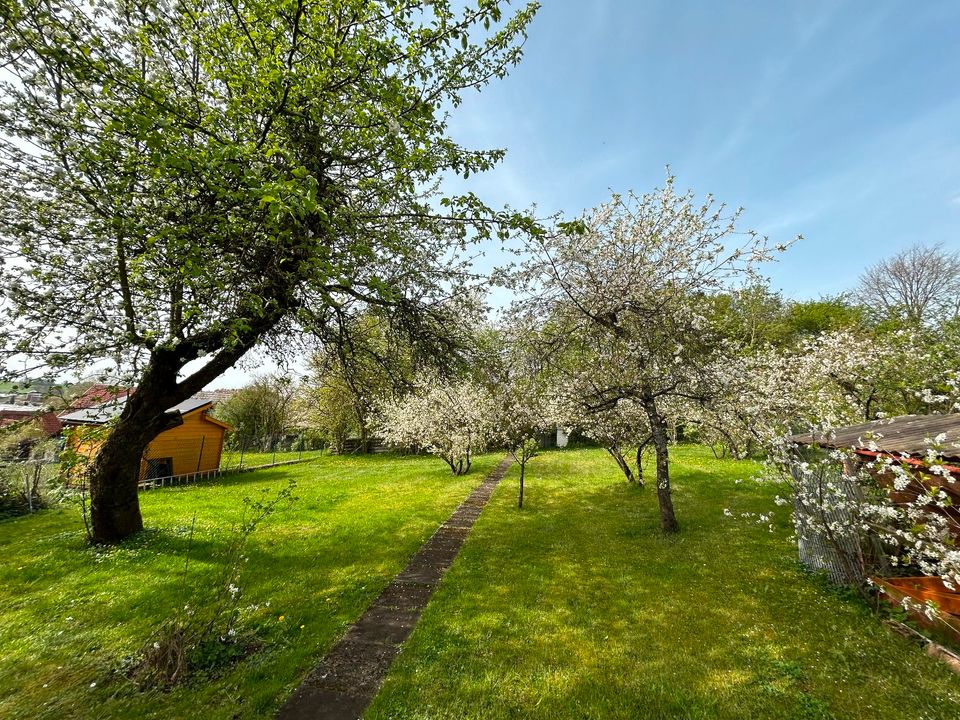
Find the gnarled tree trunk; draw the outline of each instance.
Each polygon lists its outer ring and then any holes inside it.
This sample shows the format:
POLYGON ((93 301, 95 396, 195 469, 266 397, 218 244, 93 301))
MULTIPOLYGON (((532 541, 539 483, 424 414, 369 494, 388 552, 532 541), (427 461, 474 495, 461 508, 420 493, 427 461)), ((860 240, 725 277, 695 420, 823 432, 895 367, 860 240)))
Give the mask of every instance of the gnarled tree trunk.
POLYGON ((269 312, 250 322, 245 336, 224 348, 222 338, 212 336, 207 341, 218 346, 208 348, 195 341, 185 340, 174 348, 157 348, 153 350, 136 391, 127 398, 119 419, 101 446, 89 469, 88 475, 91 503, 92 541, 96 543, 116 543, 142 529, 143 523, 137 494, 141 460, 148 445, 159 433, 183 423, 181 416, 166 414, 168 409, 189 398, 239 360, 265 331, 274 326, 281 316, 280 306, 274 305, 269 312), (178 383, 178 375, 185 364, 210 352, 216 353, 203 367, 178 383))
POLYGON ((89 470, 89 481, 91 501, 92 541, 96 543, 115 543, 143 529, 143 524, 138 497, 138 486, 142 457, 149 443, 159 433, 135 422, 121 420, 104 441, 89 470))
POLYGON ((116 543, 144 528, 137 494, 142 458, 149 443, 161 432, 182 423, 180 416, 166 414, 167 409, 188 397, 191 393, 177 392, 176 377, 177 368, 166 366, 160 361, 152 361, 137 390, 127 398, 117 423, 104 440, 89 469, 88 475, 91 501, 92 541, 96 543, 116 543))

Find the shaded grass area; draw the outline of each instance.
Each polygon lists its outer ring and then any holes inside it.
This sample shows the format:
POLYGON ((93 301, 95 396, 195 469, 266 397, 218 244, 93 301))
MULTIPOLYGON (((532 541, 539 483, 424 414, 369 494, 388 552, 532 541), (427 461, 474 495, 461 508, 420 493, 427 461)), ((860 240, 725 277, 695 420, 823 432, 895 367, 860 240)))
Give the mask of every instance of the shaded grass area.
POLYGON ((310 463, 221 478, 213 483, 152 491, 141 496, 147 530, 113 550, 86 548, 79 514, 71 509, 58 509, 0 523, 0 718, 251 718, 268 716, 466 495, 501 458, 496 454, 477 458, 474 472, 463 478, 453 478, 444 464, 434 458, 384 456, 324 457, 310 463), (189 585, 209 584, 217 574, 216 558, 223 551, 242 512, 242 497, 285 486, 290 478, 298 480, 297 502, 267 520, 250 541, 241 605, 260 606, 247 614, 267 642, 266 647, 215 678, 197 680, 168 692, 139 693, 116 669, 121 658, 140 649, 158 625, 186 602, 182 582, 185 557, 190 547, 189 585), (195 512, 196 522, 192 542, 189 529, 195 512))
POLYGON ((884 626, 862 602, 841 595, 799 569, 790 536, 788 508, 775 508, 773 497, 784 489, 752 482, 757 467, 748 462, 718 461, 704 447, 675 448, 673 474, 681 533, 671 538, 659 533, 655 490, 628 487, 602 450, 545 452, 528 465, 525 509, 516 509, 517 471, 514 467, 477 523, 365 717, 388 718, 960 718, 960 677, 884 626), (772 532, 754 523, 723 517, 727 506, 735 513, 777 511, 772 532))

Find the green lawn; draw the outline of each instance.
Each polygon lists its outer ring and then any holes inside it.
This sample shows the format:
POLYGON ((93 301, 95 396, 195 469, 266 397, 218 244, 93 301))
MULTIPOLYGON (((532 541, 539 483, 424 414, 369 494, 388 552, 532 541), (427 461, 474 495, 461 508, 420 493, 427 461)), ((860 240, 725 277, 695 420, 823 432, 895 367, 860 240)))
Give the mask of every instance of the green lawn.
POLYGON ((0 718, 256 718, 269 716, 309 669, 455 507, 500 459, 499 454, 477 458, 475 472, 464 478, 452 478, 444 464, 435 458, 378 456, 327 457, 308 463, 224 478, 213 483, 150 491, 141 496, 147 530, 120 548, 105 552, 85 547, 80 516, 71 507, 0 522, 0 718), (297 479, 299 501, 269 519, 251 540, 243 603, 262 606, 252 614, 271 644, 215 681, 195 683, 169 692, 139 693, 116 671, 120 658, 137 650, 172 610, 185 602, 179 589, 191 520, 196 512, 190 580, 197 585, 208 584, 216 571, 212 560, 230 539, 229 529, 240 516, 242 496, 259 494, 260 487, 283 487, 291 476, 297 479))
POLYGON ((596 450, 548 452, 530 462, 525 509, 516 510, 516 467, 501 485, 428 608, 366 718, 960 718, 960 678, 882 625, 866 607, 828 590, 798 569, 789 536, 787 508, 779 508, 775 532, 723 516, 722 510, 768 512, 777 489, 752 482, 753 464, 715 460, 707 449, 686 447, 675 450, 673 470, 681 535, 666 538, 658 532, 655 491, 628 488, 605 453, 596 450))
MULTIPOLYGON (((516 467, 497 490, 367 714, 367 718, 841 718, 960 718, 960 678, 882 625, 864 605, 828 590, 796 567, 784 508, 779 508, 775 531, 722 516, 724 511, 768 511, 778 489, 753 483, 754 464, 716 460, 703 448, 675 449, 674 476, 681 535, 665 538, 658 530, 654 492, 627 487, 601 450, 552 451, 535 458, 528 467, 527 508, 516 510, 516 467)), ((149 530, 120 548, 105 552, 84 547, 80 520, 71 509, 0 522, 0 718, 268 718, 303 676, 501 456, 479 458, 473 473, 457 480, 434 458, 381 456, 331 457, 197 485, 152 491, 141 496, 149 530), (183 599, 178 588, 193 512, 197 514, 191 582, 208 583, 244 496, 283 486, 290 476, 298 479, 300 501, 270 519, 252 539, 244 602, 261 605, 252 615, 270 643, 218 679, 141 695, 116 670, 120 658, 136 650, 183 599)))
POLYGON ((246 451, 241 455, 240 451, 224 449, 221 458, 221 468, 225 470, 238 467, 242 461, 244 467, 252 467, 290 461, 317 458, 324 456, 327 452, 323 450, 286 451, 268 452, 254 452, 246 451))

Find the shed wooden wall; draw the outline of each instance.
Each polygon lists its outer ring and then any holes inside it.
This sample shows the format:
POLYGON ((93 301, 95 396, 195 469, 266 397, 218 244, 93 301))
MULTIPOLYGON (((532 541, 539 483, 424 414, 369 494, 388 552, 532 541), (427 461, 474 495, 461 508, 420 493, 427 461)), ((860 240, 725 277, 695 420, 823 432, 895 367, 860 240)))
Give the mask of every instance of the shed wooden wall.
MULTIPOLYGON (((201 471, 214 470, 220 467, 222 449, 225 429, 205 419, 203 412, 197 411, 183 416, 183 424, 160 434, 149 444, 144 459, 173 458, 173 475, 181 475, 201 471)), ((141 467, 141 477, 146 477, 147 465, 146 460, 141 467)))
MULTIPOLYGON (((149 445, 144 455, 144 460, 141 464, 140 480, 147 478, 148 459, 172 458, 172 475, 182 475, 219 469, 225 433, 225 428, 206 419, 203 411, 196 411, 183 416, 183 424, 159 434, 149 445)), ((96 453, 102 441, 85 439, 79 441, 71 440, 71 444, 78 453, 91 457, 96 453)))

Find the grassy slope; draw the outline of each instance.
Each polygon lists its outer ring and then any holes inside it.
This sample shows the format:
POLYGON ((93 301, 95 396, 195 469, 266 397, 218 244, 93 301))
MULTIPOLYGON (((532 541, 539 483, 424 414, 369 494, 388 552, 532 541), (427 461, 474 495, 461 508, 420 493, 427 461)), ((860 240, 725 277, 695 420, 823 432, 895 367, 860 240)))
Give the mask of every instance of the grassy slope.
POLYGON ((658 532, 653 489, 639 491, 619 482, 613 464, 599 450, 546 453, 529 464, 526 509, 515 509, 516 467, 509 475, 478 522, 366 717, 371 718, 840 718, 960 718, 960 678, 885 627, 863 605, 830 592, 798 569, 788 536, 786 508, 778 508, 776 531, 724 517, 721 510, 768 512, 777 489, 749 481, 756 469, 750 464, 716 460, 703 448, 682 448, 674 451, 674 478, 681 535, 666 538, 658 532))
POLYGON ((201 710, 205 719, 262 717, 269 714, 347 626, 351 623, 500 456, 479 457, 475 471, 465 478, 451 478, 444 464, 434 458, 338 457, 238 476, 208 485, 151 491, 141 496, 148 530, 118 549, 103 553, 84 547, 79 515, 71 510, 56 510, 0 523, 0 718, 194 718, 201 710), (196 511, 190 582, 208 585, 216 567, 210 562, 223 547, 241 511, 241 497, 258 494, 261 487, 281 488, 291 476, 299 480, 297 503, 268 520, 251 540, 249 568, 242 584, 245 604, 271 602, 253 615, 276 643, 214 682, 193 684, 168 693, 136 694, 127 682, 110 673, 119 658, 139 648, 157 625, 184 603, 180 582, 191 520, 196 511))

